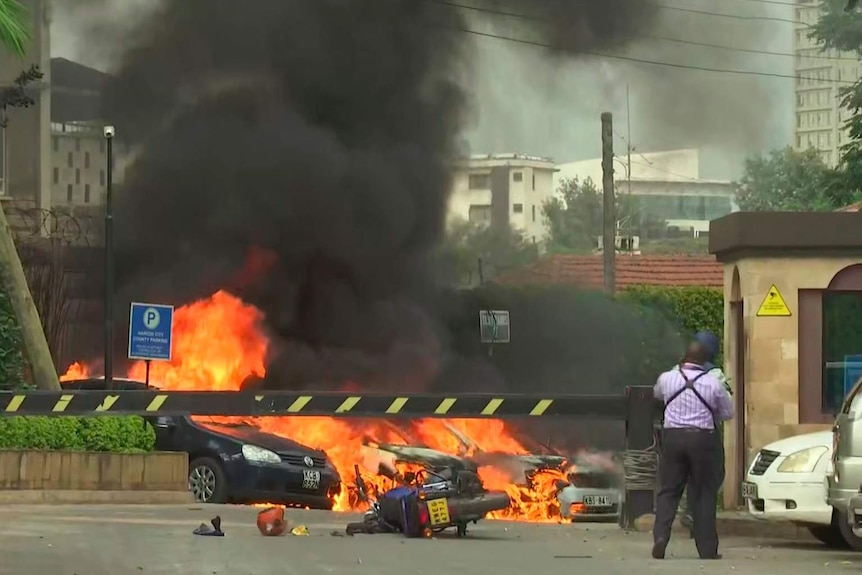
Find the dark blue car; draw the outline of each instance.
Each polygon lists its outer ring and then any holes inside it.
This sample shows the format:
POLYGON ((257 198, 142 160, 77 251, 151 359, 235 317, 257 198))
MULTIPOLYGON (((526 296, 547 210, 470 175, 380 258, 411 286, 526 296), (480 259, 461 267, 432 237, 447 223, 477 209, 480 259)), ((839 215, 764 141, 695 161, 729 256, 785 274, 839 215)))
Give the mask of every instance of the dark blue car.
MULTIPOLYGON (((323 451, 313 449, 289 439, 263 432, 253 426, 242 424, 226 424, 204 418, 192 418, 185 416, 159 416, 144 418, 155 430, 157 450, 186 452, 189 456, 189 488, 198 501, 208 503, 247 503, 262 502, 304 506, 319 509, 331 509, 333 498, 341 490, 341 480, 338 472, 323 451)), ((61 383, 65 390, 104 390, 104 379, 83 379, 61 383)), ((146 390, 145 383, 114 378, 115 388, 121 390, 146 390)))

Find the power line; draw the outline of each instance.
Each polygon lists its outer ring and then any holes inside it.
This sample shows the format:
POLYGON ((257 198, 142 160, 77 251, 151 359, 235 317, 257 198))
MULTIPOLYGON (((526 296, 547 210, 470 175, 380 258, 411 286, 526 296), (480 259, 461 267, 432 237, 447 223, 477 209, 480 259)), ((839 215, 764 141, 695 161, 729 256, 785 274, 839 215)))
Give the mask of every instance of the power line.
POLYGON ((800 25, 807 25, 806 23, 795 20, 776 17, 764 16, 744 16, 735 14, 719 13, 696 9, 677 7, 660 4, 651 4, 661 9, 669 10, 719 17, 743 20, 773 21, 777 22, 790 23, 800 25))
MULTIPOLYGON (((659 61, 614 54, 592 51, 584 51, 583 54, 590 55, 597 57, 672 68, 738 75, 755 76, 817 81, 827 83, 854 85, 856 81, 829 79, 824 79, 786 74, 710 67, 690 65, 659 61)), ((502 40, 537 47, 555 49, 559 47, 541 42, 481 32, 465 28, 449 28, 450 30, 457 31, 482 37, 502 40)))
MULTIPOLYGON (((764 50, 735 47, 681 39, 668 37, 649 35, 644 38, 663 41, 703 47, 748 53, 787 57, 796 57, 797 54, 764 50)), ((809 59, 836 60, 858 62, 860 58, 822 55, 801 56, 809 59)))
POLYGON ((786 6, 798 6, 798 4, 793 2, 789 2, 780 0, 737 0, 740 1, 744 1, 760 3, 765 4, 779 5, 786 6))
MULTIPOLYGON (((806 23, 794 20, 776 17, 766 16, 747 16, 736 14, 722 13, 690 8, 686 8, 644 1, 645 4, 664 10, 683 12, 701 15, 741 20, 758 21, 772 21, 802 25, 807 25, 806 23)), ((425 0, 431 3, 453 7, 468 10, 524 19, 541 20, 552 20, 548 17, 534 14, 507 11, 483 7, 465 5, 449 0, 425 0)))
MULTIPOLYGON (((682 39, 655 35, 646 35, 642 37, 648 39, 716 49, 774 56, 791 57, 796 57, 796 54, 756 49, 743 48, 682 39)), ((508 17, 529 20, 547 22, 554 21, 550 17, 488 8, 464 5, 450 0, 426 0, 432 3, 460 9, 468 10, 508 17)), ((810 59, 837 60, 858 62, 859 58, 823 55, 804 56, 810 59)), ((761 1, 766 2, 770 0, 738 0, 742 1, 761 1)))

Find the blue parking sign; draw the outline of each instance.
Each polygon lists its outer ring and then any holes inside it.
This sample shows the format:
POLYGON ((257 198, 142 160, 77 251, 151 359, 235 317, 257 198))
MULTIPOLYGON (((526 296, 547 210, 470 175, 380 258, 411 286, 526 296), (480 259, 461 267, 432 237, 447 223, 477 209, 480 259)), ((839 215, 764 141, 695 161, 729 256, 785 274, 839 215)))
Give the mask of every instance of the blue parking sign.
POLYGON ((146 360, 170 360, 172 355, 172 331, 174 310, 173 306, 142 303, 132 303, 130 313, 129 343, 128 354, 129 359, 146 360))

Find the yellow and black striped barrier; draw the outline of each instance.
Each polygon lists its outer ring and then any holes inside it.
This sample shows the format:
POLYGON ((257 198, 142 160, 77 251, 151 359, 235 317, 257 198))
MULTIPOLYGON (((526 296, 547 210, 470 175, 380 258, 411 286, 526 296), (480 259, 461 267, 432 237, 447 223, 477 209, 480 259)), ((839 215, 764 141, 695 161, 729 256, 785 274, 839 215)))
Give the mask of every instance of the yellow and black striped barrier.
POLYGON ((162 392, 158 390, 136 391, 77 391, 55 392, 31 391, 22 393, 0 392, 0 415, 10 416, 19 415, 171 415, 394 417, 487 418, 538 417, 588 417, 623 420, 626 416, 626 396, 584 396, 460 394, 414 394, 304 393, 274 391, 256 392, 162 392))

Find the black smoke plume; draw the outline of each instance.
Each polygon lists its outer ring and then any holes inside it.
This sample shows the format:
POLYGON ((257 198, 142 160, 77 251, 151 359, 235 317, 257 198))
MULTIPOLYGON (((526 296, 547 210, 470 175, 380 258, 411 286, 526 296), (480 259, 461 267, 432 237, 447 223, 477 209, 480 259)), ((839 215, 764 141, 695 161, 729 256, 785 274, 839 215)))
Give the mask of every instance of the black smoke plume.
MULTIPOLYGON (((121 61, 109 95, 107 115, 129 141, 133 160, 119 197, 116 216, 120 284, 126 298, 184 303, 226 287, 264 310, 275 346, 267 380, 272 386, 341 385, 344 381, 407 390, 426 389, 448 362, 449 335, 434 318, 434 285, 430 254, 443 237, 450 159, 465 151, 459 138, 470 100, 461 87, 470 70, 471 35, 462 31, 483 14, 428 0, 178 0, 163 2, 124 34, 121 61), (241 273, 248 260, 262 255, 268 262, 251 282, 241 273)), ((649 15, 640 0, 549 0, 525 2, 497 0, 486 5, 501 10, 543 5, 545 13, 557 14, 554 24, 522 22, 531 31, 569 53, 632 40, 649 15)), ((471 373, 491 375, 470 360, 471 373)))

